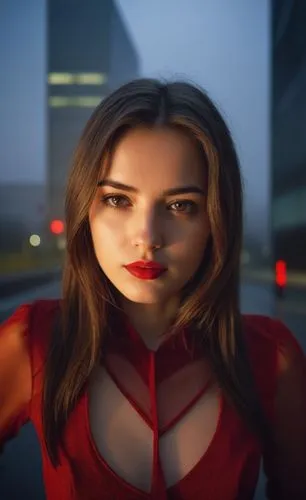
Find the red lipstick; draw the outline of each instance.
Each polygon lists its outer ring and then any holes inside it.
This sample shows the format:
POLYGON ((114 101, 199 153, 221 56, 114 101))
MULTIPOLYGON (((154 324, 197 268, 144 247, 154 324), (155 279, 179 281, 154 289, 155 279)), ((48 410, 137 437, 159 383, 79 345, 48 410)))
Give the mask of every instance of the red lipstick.
POLYGON ((165 267, 158 263, 153 261, 138 261, 124 266, 130 274, 140 279, 147 280, 152 280, 156 279, 162 275, 166 271, 166 267, 165 267))

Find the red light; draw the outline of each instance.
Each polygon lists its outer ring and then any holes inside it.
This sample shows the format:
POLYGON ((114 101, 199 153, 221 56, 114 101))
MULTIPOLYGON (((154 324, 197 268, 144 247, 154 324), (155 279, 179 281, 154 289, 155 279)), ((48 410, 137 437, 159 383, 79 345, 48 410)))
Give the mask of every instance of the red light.
POLYGON ((52 220, 50 224, 50 229, 53 234, 58 234, 58 235, 63 233, 64 231, 64 224, 62 220, 52 220))
POLYGON ((277 285, 281 287, 283 287, 286 285, 287 281, 287 267, 286 262, 282 260, 278 260, 276 263, 275 270, 276 275, 275 276, 275 280, 277 285))

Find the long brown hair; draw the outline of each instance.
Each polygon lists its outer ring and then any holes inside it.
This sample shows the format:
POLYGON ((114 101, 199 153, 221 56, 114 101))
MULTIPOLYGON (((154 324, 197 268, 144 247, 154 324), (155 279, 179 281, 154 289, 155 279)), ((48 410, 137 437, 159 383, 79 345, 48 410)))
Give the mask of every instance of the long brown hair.
POLYGON ((88 219, 89 209, 94 197, 97 183, 106 172, 106 161, 120 136, 129 129, 140 125, 150 127, 161 126, 178 127, 195 138, 203 153, 203 168, 207 168, 208 188, 207 208, 211 230, 211 235, 200 270, 184 292, 174 327, 188 327, 199 331, 209 348, 211 363, 221 388, 251 429, 263 440, 268 436, 267 423, 257 395, 247 355, 239 307, 239 275, 242 234, 242 192, 239 165, 231 135, 221 115, 204 91, 189 83, 179 82, 164 83, 154 79, 139 79, 122 86, 103 101, 93 113, 85 128, 78 145, 68 182, 66 196, 66 230, 67 246, 63 277, 63 296, 59 320, 55 325, 47 358, 43 394, 43 429, 48 453, 53 464, 58 465, 58 447, 67 420, 84 390, 94 367, 100 362, 105 338, 116 312, 115 294, 111 284, 101 270, 95 257, 88 219))

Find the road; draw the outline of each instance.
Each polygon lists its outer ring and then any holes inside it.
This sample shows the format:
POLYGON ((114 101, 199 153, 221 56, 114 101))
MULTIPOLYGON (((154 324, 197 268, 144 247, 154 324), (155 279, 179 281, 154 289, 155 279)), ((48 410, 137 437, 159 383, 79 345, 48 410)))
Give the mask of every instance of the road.
MULTIPOLYGON (((40 451, 33 427, 29 424, 22 429, 18 438, 8 443, 0 460, 0 500, 22 500, 26 498, 38 500, 44 500, 43 485, 41 471, 40 451)), ((283 301, 276 301, 271 285, 244 283, 241 289, 241 310, 246 313, 257 313, 277 317, 283 320, 295 335, 306 353, 306 289, 290 289, 283 301)), ((19 296, 0 303, 0 319, 3 320, 19 303, 30 302, 36 298, 54 298, 59 296, 61 290, 57 281, 44 286, 37 286, 34 290, 29 290, 19 296)), ((261 473, 255 498, 254 500, 264 500, 264 477, 261 473)))

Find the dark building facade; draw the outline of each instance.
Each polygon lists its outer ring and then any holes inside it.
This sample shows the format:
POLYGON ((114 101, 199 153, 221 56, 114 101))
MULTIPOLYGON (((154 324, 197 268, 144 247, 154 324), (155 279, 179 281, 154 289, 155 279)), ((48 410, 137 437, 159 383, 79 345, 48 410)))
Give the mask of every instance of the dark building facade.
POLYGON ((48 0, 48 121, 47 126, 48 132, 48 220, 61 219, 63 214, 64 188, 74 149, 85 123, 98 103, 114 88, 138 75, 138 57, 120 14, 113 0, 48 0))
POLYGON ((286 260, 289 269, 296 270, 306 270, 306 98, 306 2, 302 0, 273 0, 272 5, 273 32, 272 85, 272 230, 274 258, 286 260))

